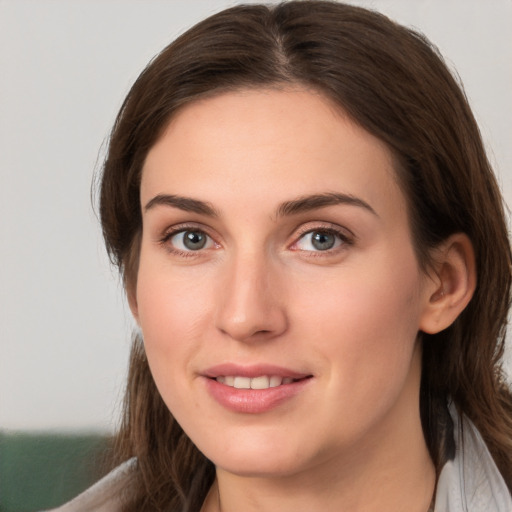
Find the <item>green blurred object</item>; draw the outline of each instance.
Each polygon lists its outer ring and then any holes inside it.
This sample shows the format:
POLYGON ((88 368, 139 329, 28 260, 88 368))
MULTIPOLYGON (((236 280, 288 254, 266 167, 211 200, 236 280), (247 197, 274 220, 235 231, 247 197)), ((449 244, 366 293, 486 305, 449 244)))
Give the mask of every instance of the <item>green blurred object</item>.
POLYGON ((35 433, 0 432, 0 512, 32 512, 46 510, 60 505, 80 493, 105 474, 106 470, 103 462, 109 446, 109 437, 96 434, 35 433))

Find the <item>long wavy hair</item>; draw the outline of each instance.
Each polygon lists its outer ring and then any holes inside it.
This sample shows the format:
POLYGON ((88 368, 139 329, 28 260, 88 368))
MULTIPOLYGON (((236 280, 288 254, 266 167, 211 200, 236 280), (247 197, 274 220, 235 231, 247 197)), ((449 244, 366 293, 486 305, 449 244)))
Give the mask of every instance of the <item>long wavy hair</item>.
MULTIPOLYGON (((152 60, 133 85, 115 121, 103 169, 100 188, 100 215, 108 253, 123 275, 127 293, 135 292, 142 225, 139 193, 141 170, 147 154, 178 109, 200 98, 238 89, 292 85, 312 88, 340 106, 355 122, 386 143, 397 159, 396 174, 407 201, 411 230, 418 261, 427 272, 433 248, 455 232, 467 233, 475 249, 478 285, 471 301, 452 326, 435 335, 421 334, 423 349, 420 413, 426 442, 437 471, 454 455, 453 429, 447 409, 448 398, 476 424, 508 486, 512 489, 512 398, 500 366, 504 350, 506 320, 510 302, 511 256, 502 200, 474 118, 463 91, 437 51, 423 35, 399 25, 378 13, 341 3, 318 1, 292 1, 273 6, 253 5, 233 7, 207 18, 179 37, 152 60)), ((126 511, 198 511, 215 476, 214 465, 200 453, 174 419, 161 398, 151 376, 141 339, 134 337, 122 423, 116 439, 116 461, 136 456, 138 461, 126 511)))

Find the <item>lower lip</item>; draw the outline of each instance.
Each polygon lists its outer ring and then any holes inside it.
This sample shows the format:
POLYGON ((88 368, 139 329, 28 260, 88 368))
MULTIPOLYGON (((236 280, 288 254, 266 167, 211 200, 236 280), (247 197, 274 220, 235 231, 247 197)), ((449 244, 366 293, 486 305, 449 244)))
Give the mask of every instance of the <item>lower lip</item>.
POLYGON ((307 378, 270 388, 258 390, 248 389, 238 389, 218 382, 214 379, 209 378, 205 378, 208 391, 215 400, 225 408, 234 412, 250 414, 255 414, 267 412, 279 406, 294 397, 304 389, 312 379, 307 378))

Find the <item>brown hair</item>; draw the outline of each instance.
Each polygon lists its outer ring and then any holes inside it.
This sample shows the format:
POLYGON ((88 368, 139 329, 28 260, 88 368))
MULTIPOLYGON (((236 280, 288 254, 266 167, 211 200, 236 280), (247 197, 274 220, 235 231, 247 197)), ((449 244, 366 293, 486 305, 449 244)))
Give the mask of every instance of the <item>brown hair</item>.
MULTIPOLYGON (((477 425, 510 489, 512 485, 512 398, 501 371, 507 312, 510 304, 511 256, 501 197, 484 149, 479 131, 462 90, 435 49, 422 35, 396 24, 381 14, 334 2, 294 1, 272 6, 238 6, 219 13, 199 23, 166 48, 144 70, 131 89, 114 124, 101 183, 100 212, 107 249, 124 276, 126 289, 133 293, 136 283, 140 237, 142 228, 139 189, 142 167, 147 153, 178 108, 203 96, 241 88, 297 84, 318 90, 341 107, 358 124, 388 144, 398 160, 397 175, 408 202, 410 222, 418 259, 425 270, 429 268, 431 249, 455 232, 467 233, 475 249, 478 285, 471 302, 451 327, 435 335, 422 335, 423 357, 420 410, 427 446, 438 471, 453 454, 453 433, 447 407, 448 398, 477 425)), ((195 447, 175 421, 156 390, 140 338, 133 345, 123 421, 117 440, 118 459, 137 456, 138 463, 130 510, 198 510, 214 477, 214 466, 195 447)))

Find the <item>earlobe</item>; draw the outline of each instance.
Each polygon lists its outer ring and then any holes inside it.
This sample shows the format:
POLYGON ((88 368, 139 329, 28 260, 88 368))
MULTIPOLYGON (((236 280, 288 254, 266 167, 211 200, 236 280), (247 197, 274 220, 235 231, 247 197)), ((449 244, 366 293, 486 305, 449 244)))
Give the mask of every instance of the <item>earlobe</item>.
POLYGON ((421 331, 431 334, 438 333, 451 325, 465 308, 473 296, 476 285, 476 274, 474 250, 471 242, 468 236, 462 233, 458 233, 451 236, 435 250, 435 260, 434 267, 435 275, 430 278, 429 284, 426 288, 425 304, 419 327, 421 331))

